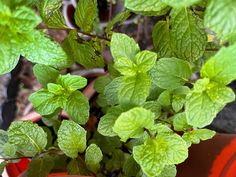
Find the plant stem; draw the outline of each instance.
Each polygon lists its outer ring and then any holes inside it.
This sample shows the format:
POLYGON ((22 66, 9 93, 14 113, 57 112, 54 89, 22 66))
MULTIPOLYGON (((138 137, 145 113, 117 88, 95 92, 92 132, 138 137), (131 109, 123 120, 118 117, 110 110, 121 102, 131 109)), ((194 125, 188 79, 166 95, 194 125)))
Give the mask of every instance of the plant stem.
POLYGON ((113 20, 112 19, 112 12, 113 14, 112 9, 113 4, 112 1, 114 0, 110 0, 109 11, 109 21, 113 20))
MULTIPOLYGON (((80 31, 81 30, 76 29, 78 33, 88 36, 94 38, 98 38, 103 40, 110 41, 110 39, 106 37, 102 36, 89 33, 80 31)), ((70 30, 72 30, 71 28, 70 30)))

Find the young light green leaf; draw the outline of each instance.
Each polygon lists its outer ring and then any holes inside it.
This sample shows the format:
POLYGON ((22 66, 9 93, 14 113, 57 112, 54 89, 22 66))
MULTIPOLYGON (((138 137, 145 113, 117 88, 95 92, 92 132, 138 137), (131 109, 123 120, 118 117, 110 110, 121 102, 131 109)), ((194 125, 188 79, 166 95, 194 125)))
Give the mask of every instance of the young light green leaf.
POLYGON ((113 131, 113 127, 115 123, 115 122, 122 112, 124 110, 119 107, 121 106, 117 106, 115 107, 110 108, 106 114, 102 117, 100 119, 97 130, 100 134, 106 136, 110 136, 112 137, 118 135, 113 131))
POLYGON ((119 100, 118 99, 118 93, 120 86, 121 86, 123 77, 118 77, 113 80, 106 86, 105 87, 104 93, 108 104, 111 105, 113 105, 118 104, 119 100))
POLYGON ((132 60, 122 57, 120 58, 115 61, 114 68, 119 71, 122 75, 128 76, 132 76, 136 75, 137 71, 137 65, 135 63, 134 64, 132 60))
POLYGON ((33 72, 37 79, 44 88, 46 88, 48 83, 55 83, 57 78, 59 75, 59 71, 51 67, 46 65, 36 64, 33 68, 33 72))
POLYGON ((62 1, 63 0, 41 0, 39 4, 39 10, 40 14, 43 19, 44 23, 46 23, 48 27, 53 28, 66 28, 65 21, 65 20, 61 11, 62 1))
POLYGON ((160 22, 156 23, 153 29, 152 33, 152 37, 153 41, 154 49, 157 53, 159 58, 168 57, 172 57, 174 56, 172 46, 172 41, 173 43, 171 36, 170 30, 169 28, 169 24, 165 21, 158 21, 160 22))
POLYGON ((10 126, 8 130, 8 142, 16 147, 17 152, 19 152, 25 156, 29 156, 32 157, 39 153, 43 151, 47 144, 47 135, 43 130, 43 129, 36 124, 35 124, 30 121, 14 121, 10 126))
POLYGON ((47 156, 45 156, 37 159, 33 159, 31 160, 27 169, 27 173, 26 171, 27 177, 36 177, 34 176, 40 177, 44 177, 48 175, 53 168, 54 166, 54 162, 52 158, 53 157, 47 156))
POLYGON ((140 52, 136 55, 135 60, 135 62, 137 65, 138 72, 144 72, 144 73, 150 70, 155 64, 157 58, 157 54, 153 52, 145 50, 140 52))
POLYGON ((58 132, 58 145, 61 150, 68 156, 72 158, 76 158, 78 156, 78 152, 82 153, 86 148, 86 131, 81 126, 74 122, 69 120, 63 120, 58 132))
POLYGON ((28 35, 23 35, 19 36, 19 43, 21 43, 21 54, 30 61, 34 63, 36 63, 48 65, 61 69, 67 67, 72 63, 68 60, 66 55, 62 48, 56 43, 52 41, 48 38, 42 33, 38 31, 34 30, 29 33, 26 34, 28 35))
POLYGON ((113 33, 111 41, 111 47, 110 45, 112 55, 115 61, 119 59, 120 58, 126 58, 132 60, 134 60, 136 55, 140 50, 139 46, 138 45, 133 38, 131 38, 128 36, 124 34, 118 33, 113 33))
POLYGON ((119 101, 121 105, 139 105, 143 104, 146 100, 147 96, 148 97, 151 85, 151 80, 149 76, 145 73, 138 73, 137 75, 133 76, 125 76, 122 78, 122 82, 119 89, 118 96, 119 101))
POLYGON ((130 138, 138 138, 142 136, 145 128, 147 129, 151 128, 154 124, 154 120, 155 114, 150 111, 140 107, 136 107, 134 108, 121 114, 116 121, 113 128, 113 131, 118 134, 118 135, 121 139, 121 141, 125 142, 130 138))
POLYGON ((19 6, 21 7, 17 7, 13 12, 10 21, 10 25, 9 23, 11 30, 12 30, 16 32, 22 33, 26 33, 31 32, 40 22, 41 24, 41 19, 34 11, 29 8, 24 6, 19 6))
POLYGON ((162 171, 160 175, 156 176, 159 177, 176 177, 177 173, 177 170, 175 165, 166 165, 162 171))
POLYGON ((16 148, 13 144, 7 143, 5 145, 4 143, 3 150, 4 154, 9 157, 14 157, 16 153, 16 148))
POLYGON ((57 95, 62 95, 65 91, 65 90, 61 85, 52 83, 48 83, 47 86, 49 92, 54 94, 57 95))
POLYGON ((179 96, 181 95, 174 94, 172 97, 172 107, 175 112, 179 112, 183 107, 185 103, 186 102, 185 97, 179 96))
POLYGON ((203 141, 213 138, 216 133, 217 132, 207 129, 195 129, 197 130, 193 130, 189 132, 185 132, 183 136, 183 138, 186 142, 189 147, 192 145, 190 144, 199 144, 201 139, 203 141))
POLYGON ((76 24, 84 31, 87 32, 89 32, 93 30, 93 25, 95 20, 97 16, 97 0, 80 0, 77 5, 75 12, 75 16, 74 14, 76 24))
POLYGON ((4 25, 8 24, 10 18, 12 14, 11 15, 11 11, 10 9, 6 4, 1 1, 0 2, 0 16, 1 22, 0 20, 0 25, 4 25))
POLYGON ((200 18, 195 15, 189 10, 186 8, 179 8, 175 9, 172 9, 171 14, 171 33, 173 45, 174 52, 177 58, 184 59, 188 61, 193 62, 203 55, 207 43, 207 39, 203 24, 200 18))
POLYGON ((162 106, 167 106, 171 105, 171 101, 172 95, 171 91, 167 90, 166 90, 162 92, 158 98, 157 102, 158 101, 162 106))
POLYGON ((171 165, 178 164, 184 161, 188 156, 188 150, 187 146, 185 142, 179 135, 175 134, 160 134, 162 135, 158 135, 155 139, 148 138, 145 143, 145 144, 133 147, 133 152, 134 158, 136 161, 141 167, 144 173, 149 176, 155 176, 160 175, 166 165, 171 165))
POLYGON ((68 75, 60 75, 57 79, 57 83, 58 83, 68 90, 70 92, 72 92, 78 89, 80 89, 86 86, 87 84, 87 79, 83 77, 76 75, 66 74, 68 75))
POLYGON ((232 0, 220 1, 222 0, 214 0, 210 1, 205 12, 204 22, 206 27, 207 27, 215 31, 218 37, 224 40, 228 40, 229 39, 234 35, 236 34, 236 23, 234 19, 235 19, 236 12, 234 9, 234 8, 236 5, 236 1, 232 0))
POLYGON ((160 0, 164 3, 165 3, 170 6, 177 8, 182 7, 186 7, 194 5, 200 1, 201 0, 160 0))
POLYGON ((165 14, 168 10, 169 9, 167 5, 159 0, 140 0, 136 1, 132 0, 125 0, 125 7, 130 10, 136 13, 144 15, 152 16, 156 16, 165 14))
POLYGON ((85 155, 85 161, 86 165, 88 168, 90 170, 95 173, 97 172, 100 167, 100 162, 103 158, 103 156, 102 152, 99 147, 95 144, 91 144, 91 146, 90 144, 86 150, 85 155))
POLYGON ((223 109, 223 108, 227 103, 231 102, 235 99, 235 95, 233 91, 229 88, 215 83, 209 83, 206 90, 205 90, 201 92, 194 92, 194 90, 188 94, 187 99, 185 106, 185 108, 187 119, 188 124, 193 126, 194 127, 202 128, 210 124, 213 120, 219 111, 223 109))
POLYGON ((65 105, 66 100, 67 99, 60 95, 56 95, 52 93, 51 93, 44 89, 42 89, 30 95, 29 100, 33 104, 35 111, 42 115, 49 115, 55 112, 57 108, 63 107, 63 105, 65 105))
POLYGON ((236 71, 235 73, 236 65, 236 44, 226 48, 221 48, 219 52, 214 56, 207 61, 203 66, 201 70, 201 76, 204 77, 210 78, 210 80, 226 85, 236 79, 236 71))
POLYGON ((69 115, 72 120, 79 124, 84 124, 88 121, 89 115, 89 103, 87 97, 83 95, 80 91, 75 91, 68 97, 68 101, 66 103, 64 108, 65 110, 69 115))
POLYGON ((158 61, 155 67, 155 72, 152 72, 152 77, 154 80, 155 84, 164 89, 168 89, 172 90, 177 88, 187 82, 191 75, 192 74, 190 66, 188 62, 175 58, 163 58, 159 60, 158 61))
POLYGON ((183 112, 181 113, 175 114, 172 119, 173 119, 173 122, 174 130, 179 131, 183 131, 189 128, 192 128, 190 127, 192 126, 188 125, 186 116, 185 112, 183 112))

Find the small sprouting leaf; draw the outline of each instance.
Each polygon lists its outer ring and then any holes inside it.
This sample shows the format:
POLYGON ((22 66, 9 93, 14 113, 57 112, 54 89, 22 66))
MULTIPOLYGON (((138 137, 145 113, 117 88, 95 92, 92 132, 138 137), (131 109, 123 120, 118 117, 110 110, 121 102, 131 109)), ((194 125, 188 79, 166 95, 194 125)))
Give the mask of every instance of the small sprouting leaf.
POLYGON ((166 90, 162 92, 158 98, 158 102, 163 106, 167 106, 171 105, 171 103, 172 93, 168 90, 166 90))
POLYGON ((61 85, 52 83, 48 83, 47 86, 48 91, 51 93, 56 94, 54 95, 59 95, 64 94, 62 93, 66 91, 65 90, 61 85))
POLYGON ((87 97, 83 95, 80 91, 75 91, 69 96, 64 108, 65 110, 69 115, 71 119, 77 123, 81 124, 85 124, 88 120, 89 116, 89 103, 87 97))
POLYGON ((22 33, 26 33, 30 32, 41 22, 41 18, 35 12, 29 8, 24 6, 19 6, 21 7, 17 7, 13 12, 10 21, 10 25, 9 23, 11 30, 12 30, 16 32, 22 33))
POLYGON ((166 3, 166 4, 176 8, 183 7, 187 7, 195 4, 199 2, 201 0, 160 0, 164 3, 166 3))
POLYGON ((169 9, 167 5, 159 0, 140 0, 125 0, 125 7, 130 10, 135 12, 136 13, 144 15, 156 16, 165 14, 168 10, 169 9))
POLYGON ((82 153, 86 148, 86 131, 78 124, 72 121, 68 120, 63 120, 61 125, 58 131, 58 145, 61 150, 68 156, 72 158, 76 158, 78 156, 78 152, 82 153))
POLYGON ((179 131, 183 131, 189 128, 191 128, 190 124, 189 126, 187 122, 186 114, 183 112, 184 113, 179 113, 174 115, 173 120, 173 122, 174 130, 179 131))
POLYGON ((3 151, 5 155, 10 157, 14 157, 16 153, 16 148, 13 144, 7 143, 5 145, 4 143, 3 150, 3 151))
POLYGON ((86 150, 85 155, 85 162, 88 169, 95 173, 97 172, 100 167, 100 162, 103 158, 103 156, 102 152, 99 147, 95 144, 91 144, 91 146, 90 144, 86 150))
POLYGON ((136 62, 138 72, 142 72, 144 73, 150 70, 155 64, 157 58, 157 54, 153 52, 147 51, 148 50, 144 51, 146 50, 143 51, 138 53, 135 58, 135 64, 136 62))
POLYGON ((75 13, 75 21, 76 23, 83 31, 88 32, 92 31, 93 29, 93 25, 95 20, 97 16, 97 0, 79 0, 79 1, 76 8, 75 13))
POLYGON ((118 135, 121 139, 121 141, 125 142, 129 138, 138 138, 142 136, 145 128, 147 129, 151 128, 154 124, 154 120, 155 114, 150 111, 140 107, 137 107, 121 114, 116 121, 113 128, 113 131, 118 134, 118 135))
POLYGON ((65 105, 66 100, 67 99, 62 96, 53 94, 48 91, 44 89, 42 89, 30 95, 29 100, 33 104, 35 111, 42 115, 49 115, 55 112, 57 108, 63 107, 63 105, 65 105))
POLYGON ((144 173, 149 176, 158 176, 163 170, 166 165, 171 165, 178 164, 184 161, 188 156, 188 148, 185 142, 179 135, 175 134, 160 134, 154 139, 148 138, 143 145, 136 146, 133 148, 133 152, 134 158, 136 161, 141 167, 144 173))
POLYGON ((182 85, 186 82, 187 82, 191 75, 192 74, 190 66, 188 62, 175 58, 163 58, 159 60, 158 61, 155 67, 155 72, 152 72, 152 78, 153 78, 156 85, 164 89, 169 89, 171 90, 176 88, 182 85))
POLYGON ((59 75, 60 74, 59 71, 51 67, 46 65, 36 64, 33 68, 34 75, 35 75, 37 79, 44 88, 46 88, 48 83, 55 83, 57 78, 59 75))
POLYGON ((236 44, 231 46, 230 46, 227 48, 221 48, 219 52, 214 56, 209 59, 203 66, 201 70, 201 75, 202 77, 206 77, 213 81, 226 85, 236 79, 236 71, 235 73, 236 67, 236 57, 235 59, 236 53, 236 44))
POLYGON ((227 103, 231 102, 235 99, 235 95, 233 91, 229 88, 228 87, 212 82, 214 83, 209 83, 206 87, 202 92, 195 92, 194 90, 195 88, 187 95, 185 107, 186 115, 188 124, 193 126, 194 127, 202 128, 210 124, 213 120, 219 111, 223 109, 223 108, 227 103))
POLYGON ((52 157, 48 156, 45 156, 37 159, 33 159, 30 161, 26 174, 27 172, 27 177, 36 177, 34 176, 40 177, 44 177, 48 175, 53 168, 54 166, 54 162, 52 157))
POLYGON ((174 56, 172 46, 172 41, 171 34, 169 28, 169 24, 165 21, 158 21, 160 22, 156 23, 153 29, 152 33, 152 37, 153 41, 154 49, 157 53, 159 58, 168 57, 172 57, 174 56))
POLYGON ((109 109, 107 113, 102 117, 100 119, 97 130, 98 130, 99 133, 105 136, 110 136, 112 137, 118 135, 113 131, 113 127, 115 123, 115 122, 122 112, 124 110, 122 109, 121 108, 117 106, 118 107, 113 107, 109 109))
POLYGON ((111 41, 111 52, 113 57, 115 61, 119 59, 120 58, 126 58, 132 60, 134 60, 136 55, 140 50, 139 46, 138 45, 133 38, 131 38, 128 36, 124 34, 118 33, 113 33, 111 41))
POLYGON ((225 1, 217 0, 213 0, 211 1, 210 1, 205 12, 204 22, 206 27, 211 29, 216 32, 217 36, 222 39, 225 40, 229 40, 232 36, 236 34, 236 23, 234 19, 235 19, 236 11, 233 9, 236 5, 236 1, 232 0, 225 1))
POLYGON ((134 64, 132 60, 122 57, 120 58, 115 61, 114 68, 118 71, 123 75, 130 76, 134 76, 137 72, 137 65, 135 63, 134 64))
POLYGON ((216 133, 217 132, 207 129, 195 129, 197 130, 193 130, 189 132, 185 132, 182 138, 185 140, 188 146, 191 146, 191 144, 196 144, 200 143, 200 140, 204 141, 209 139, 213 138, 216 133))
POLYGON ((118 99, 118 92, 122 82, 122 77, 118 77, 114 79, 106 86, 105 87, 104 93, 108 104, 111 105, 113 105, 118 104, 119 100, 118 99))
POLYGON ((179 112, 183 107, 185 103, 186 102, 185 97, 179 96, 181 95, 174 94, 172 97, 172 107, 175 112, 179 112))
POLYGON ((65 20, 62 14, 61 9, 62 4, 62 0, 41 0, 39 4, 39 10, 40 14, 43 19, 43 22, 46 23, 47 26, 51 28, 66 28, 65 21, 65 20))
POLYGON ((182 59, 192 62, 196 61, 200 57, 203 55, 207 42, 207 38, 202 20, 191 12, 191 11, 186 8, 175 8, 177 9, 172 9, 171 14, 171 33, 173 45, 174 52, 176 57, 182 59))
POLYGON ((151 80, 149 76, 145 73, 139 73, 134 76, 125 76, 122 78, 122 82, 119 89, 118 96, 120 104, 125 106, 128 105, 139 105, 143 104, 146 100, 147 96, 148 97, 151 85, 151 80))
POLYGON ((83 77, 76 75, 67 74, 65 75, 60 75, 57 79, 57 83, 58 83, 68 90, 70 92, 72 92, 78 89, 80 89, 86 86, 87 84, 87 79, 83 77))
POLYGON ((22 45, 21 48, 21 54, 30 61, 34 63, 49 65, 54 67, 60 69, 67 67, 72 63, 68 60, 66 54, 60 46, 56 43, 52 41, 48 38, 42 33, 38 31, 34 30, 29 33, 19 36, 19 43, 23 44, 22 45))
POLYGON ((43 151, 47 144, 47 135, 43 130, 43 129, 36 124, 35 124, 30 121, 14 121, 10 126, 8 130, 8 142, 16 147, 17 152, 21 153, 25 156, 34 156, 39 153, 43 151))

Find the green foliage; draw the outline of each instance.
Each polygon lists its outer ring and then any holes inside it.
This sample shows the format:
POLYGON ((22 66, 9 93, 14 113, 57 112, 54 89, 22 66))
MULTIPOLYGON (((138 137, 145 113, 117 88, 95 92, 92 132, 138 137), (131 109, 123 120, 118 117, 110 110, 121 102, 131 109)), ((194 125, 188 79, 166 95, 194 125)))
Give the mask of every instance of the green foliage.
MULTIPOLYGON (((110 16, 107 26, 100 29, 98 8, 100 4, 95 0, 79 0, 75 11, 74 18, 77 27, 71 29, 67 27, 61 11, 62 0, 18 0, 6 1, 0 0, 0 74, 8 73, 16 66, 21 56, 36 64, 33 69, 33 73, 41 85, 41 89, 33 93, 29 98, 33 105, 35 111, 42 116, 42 123, 52 128, 42 127, 29 121, 14 121, 7 131, 0 130, 0 154, 5 160, 0 166, 0 173, 8 162, 15 162, 14 160, 25 156, 32 157, 26 176, 46 176, 53 170, 67 169, 69 175, 77 175, 90 176, 96 173, 97 176, 107 176, 115 173, 119 176, 176 177, 176 165, 183 162, 188 157, 188 148, 192 145, 211 138, 215 135, 214 131, 202 128, 209 125, 226 104, 235 100, 235 94, 227 85, 236 79, 236 46, 235 41, 236 33, 234 0, 212 0, 208 2, 200 0, 123 0, 125 9, 114 17, 110 16), (89 85, 84 91, 86 95, 89 90, 93 96, 90 103, 81 90, 87 86, 87 78, 77 75, 69 74, 77 69, 77 65, 70 67, 74 62, 79 65, 78 69, 104 68, 106 74, 97 78, 88 77, 89 85), (136 35, 136 40, 126 34, 120 33, 126 20, 133 21, 138 24, 138 31, 136 35), (50 28, 61 30, 68 34, 62 42, 62 47, 57 43, 52 41, 44 32, 51 34, 50 28), (148 22, 149 18, 144 16, 156 16, 156 23, 151 30, 148 22), (144 45, 149 42, 144 39, 150 31, 152 35, 153 47, 144 45), (91 86, 95 78, 94 90, 99 94, 93 94, 91 86), (129 19, 131 12, 139 15, 129 19), (69 120, 64 120, 64 110, 67 114, 69 120), (110 49, 111 57, 107 57, 107 49, 110 49), (143 27, 145 35, 140 35, 143 27), (42 21, 46 25, 39 25, 42 21), (39 28, 46 28, 43 32, 39 28), (137 44, 143 40, 142 45, 137 44), (40 16, 34 10, 39 11, 40 16)), ((135 37, 133 30, 131 34, 135 37)))

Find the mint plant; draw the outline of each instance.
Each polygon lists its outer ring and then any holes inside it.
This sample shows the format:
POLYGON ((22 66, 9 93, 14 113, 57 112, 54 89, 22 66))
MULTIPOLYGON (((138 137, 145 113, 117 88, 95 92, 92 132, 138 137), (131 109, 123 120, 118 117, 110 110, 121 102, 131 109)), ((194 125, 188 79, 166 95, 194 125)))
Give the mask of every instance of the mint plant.
POLYGON ((98 0, 79 0, 74 16, 77 28, 71 29, 67 27, 61 11, 62 0, 20 0, 6 1, 0 0, 0 74, 4 74, 13 70, 21 56, 35 64, 32 71, 43 88, 30 95, 29 100, 34 105, 34 110, 42 116, 42 121, 45 126, 29 121, 14 121, 7 131, 0 130, 0 154, 4 161, 0 165, 1 172, 8 162, 15 162, 24 156, 31 159, 27 172, 27 177, 35 176, 46 177, 51 171, 60 170, 66 170, 70 175, 107 176, 111 175, 130 177, 176 177, 176 166, 188 159, 188 148, 193 144, 197 144, 214 136, 215 132, 206 128, 226 104, 235 100, 235 94, 227 85, 236 79, 236 46, 235 42, 236 26, 234 19, 236 13, 233 9, 236 5, 233 0, 222 1, 218 0, 164 0, 124 0, 125 10, 110 20, 104 30, 99 31, 98 0), (131 12, 139 15, 138 19, 144 16, 158 16, 157 20, 152 29, 153 49, 147 46, 143 49, 134 38, 115 29, 120 26, 129 18, 131 12), (97 91, 96 103, 84 96, 81 90, 87 86, 87 78, 66 72, 65 68, 70 68, 75 62, 86 69, 98 67, 106 69, 107 74, 97 78, 93 88, 97 91), (68 35, 61 45, 51 40, 47 34, 47 29, 66 30, 68 35), (91 111, 96 107, 100 116, 96 117, 96 124, 92 128, 88 128, 92 121, 91 111), (108 46, 113 59, 110 63, 105 62, 102 53, 108 46), (68 114, 67 120, 61 114, 63 110, 68 114), (46 25, 46 29, 42 30, 41 21, 46 25), (191 77, 198 74, 198 78, 191 77))

